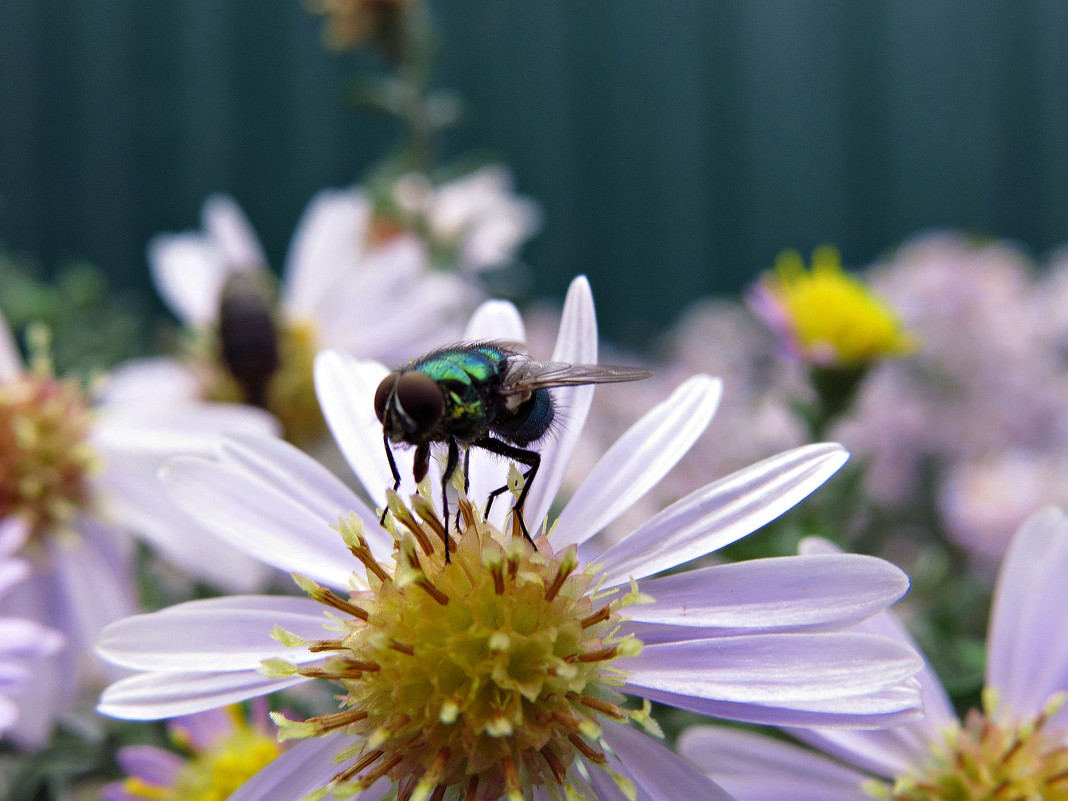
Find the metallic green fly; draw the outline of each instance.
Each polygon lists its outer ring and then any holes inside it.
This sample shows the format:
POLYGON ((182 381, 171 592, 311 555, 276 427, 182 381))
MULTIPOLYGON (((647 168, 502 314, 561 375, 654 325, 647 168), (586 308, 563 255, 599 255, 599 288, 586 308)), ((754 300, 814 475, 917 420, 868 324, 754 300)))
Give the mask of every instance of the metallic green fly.
MULTIPOLYGON (((533 543, 521 513, 541 461, 540 453, 528 447, 545 437, 556 417, 556 405, 550 390, 555 387, 634 381, 652 376, 652 372, 642 368, 536 361, 503 342, 482 342, 445 347, 415 360, 387 375, 377 388, 374 401, 376 414, 383 427, 384 446, 397 490, 402 481, 389 443, 405 443, 416 446, 413 474, 417 483, 427 474, 431 443, 447 444, 446 464, 441 479, 445 526, 448 532, 449 516, 446 487, 458 463, 461 446, 465 449, 464 482, 468 477, 470 447, 477 447, 525 465, 524 482, 513 508, 524 536, 533 543)), ((494 499, 507 489, 507 485, 489 493, 486 515, 494 499)))

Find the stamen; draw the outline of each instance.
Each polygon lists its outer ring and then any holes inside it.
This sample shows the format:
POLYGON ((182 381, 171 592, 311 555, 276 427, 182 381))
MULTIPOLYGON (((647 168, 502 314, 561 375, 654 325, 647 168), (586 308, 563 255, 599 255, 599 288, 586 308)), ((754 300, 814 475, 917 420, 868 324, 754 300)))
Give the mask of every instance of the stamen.
POLYGON ((608 620, 611 616, 612 612, 610 606, 603 606, 596 612, 585 618, 581 622, 582 629, 585 629, 604 621, 608 620))
POLYGON ((569 742, 589 760, 598 764, 602 764, 606 762, 606 758, 604 753, 595 749, 584 741, 578 734, 570 733, 567 738, 569 742))

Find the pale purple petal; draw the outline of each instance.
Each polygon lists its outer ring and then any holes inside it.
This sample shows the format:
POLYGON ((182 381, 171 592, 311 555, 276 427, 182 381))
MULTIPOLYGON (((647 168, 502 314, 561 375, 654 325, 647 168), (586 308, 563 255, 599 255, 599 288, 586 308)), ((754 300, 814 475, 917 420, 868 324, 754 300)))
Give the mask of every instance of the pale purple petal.
POLYGON ((146 745, 124 747, 117 752, 116 759, 123 772, 127 775, 157 786, 171 786, 185 762, 177 754, 158 747, 146 745))
POLYGON ((702 636, 719 636, 756 631, 773 632, 831 630, 854 624, 875 614, 904 595, 909 585, 908 576, 885 560, 863 555, 840 554, 836 555, 767 558, 714 566, 641 582, 639 589, 656 601, 627 607, 626 616, 633 621, 662 624, 661 628, 694 627, 709 629, 702 636))
POLYGON ((338 521, 325 519, 297 499, 271 491, 266 485, 237 468, 196 457, 180 457, 172 460, 160 470, 160 478, 178 505, 216 535, 234 547, 284 571, 301 573, 336 588, 347 588, 357 565, 340 537, 329 529, 338 521))
POLYGON ((116 622, 105 628, 97 638, 96 651, 103 658, 114 664, 134 669, 172 672, 233 671, 258 668, 264 659, 276 658, 298 663, 310 662, 322 658, 301 647, 288 647, 270 637, 276 626, 306 639, 320 639, 325 637, 323 607, 309 599, 262 596, 238 596, 214 601, 190 601, 159 612, 133 616, 116 622))
MULTIPOLYGON (((471 318, 463 334, 463 342, 502 341, 508 343, 524 343, 526 335, 522 318, 513 303, 492 299, 480 305, 471 318)), ((491 492, 505 485, 507 481, 511 461, 479 448, 472 448, 470 452, 469 497, 477 504, 483 503, 491 492)), ((501 499, 491 512, 490 523, 503 528, 505 518, 510 507, 506 499, 501 499)))
MULTIPOLYGON (((319 353, 315 362, 315 387, 324 416, 343 455, 375 504, 381 508, 385 506, 387 488, 392 488, 394 482, 384 449, 382 424, 377 419, 374 407, 374 396, 378 386, 389 371, 377 362, 356 359, 349 354, 334 350, 319 353)), ((394 447, 393 452, 402 482, 401 493, 410 494, 415 490, 412 475, 413 451, 394 447)))
POLYGON ((743 703, 768 704, 827 699, 860 694, 903 682, 919 670, 922 663, 912 650, 888 639, 864 634, 835 632, 815 634, 765 634, 652 645, 645 647, 640 654, 626 660, 627 688, 640 695, 645 688, 684 693, 699 697, 743 703))
POLYGON ((1 311, 0 313, 0 383, 13 380, 21 374, 23 370, 22 360, 10 329, 1 311))
MULTIPOLYGON (((210 749, 217 743, 232 734, 236 729, 233 707, 219 707, 187 715, 183 715, 172 719, 167 724, 168 732, 173 739, 176 733, 180 736, 179 742, 188 743, 193 749, 200 750, 210 749)), ((262 706, 266 700, 260 696, 253 699, 251 703, 262 706)), ((238 714, 244 715, 243 711, 238 714)))
POLYGON ((706 555, 745 536, 774 519, 805 498, 837 471, 848 458, 847 452, 837 444, 828 443, 800 447, 762 461, 698 490, 659 513, 622 540, 591 560, 603 564, 608 578, 607 586, 625 582, 631 577, 639 579, 706 555))
POLYGON ((103 693, 96 711, 112 717, 134 720, 152 720, 175 717, 242 701, 288 688, 308 680, 301 676, 282 679, 271 679, 254 669, 221 673, 198 672, 186 673, 143 673, 123 679, 111 685, 103 693))
MULTIPOLYGON (((298 801, 311 791, 325 786, 344 768, 334 763, 336 754, 353 743, 353 738, 339 731, 325 736, 305 740, 294 745, 262 769, 229 797, 228 801, 298 801)), ((355 796, 354 799, 383 798, 389 787, 389 780, 383 780, 355 796)))
POLYGON ((1047 507, 1032 515, 1020 528, 1007 553, 999 575, 992 608, 988 649, 987 685, 999 691, 998 716, 1007 719, 1035 716, 1044 707, 1053 693, 1068 690, 1068 616, 1062 613, 1068 606, 1068 521, 1062 510, 1047 507))
POLYGON ((317 320, 320 305, 335 286, 357 270, 366 239, 366 231, 371 215, 370 203, 364 195, 355 191, 329 189, 317 193, 309 203, 299 221, 287 255, 281 301, 288 314, 317 320))
POLYGON ((560 514, 553 540, 554 547, 563 548, 571 544, 580 544, 617 518, 654 486, 689 450, 711 421, 721 396, 722 383, 705 375, 696 375, 686 381, 667 399, 652 409, 619 438, 598 462, 560 514))
POLYGON ((736 797, 748 801, 871 801, 861 788, 870 777, 838 764, 819 754, 762 735, 726 727, 700 726, 688 729, 679 737, 678 748, 679 752, 736 797))
POLYGON ((28 563, 23 560, 5 557, 0 552, 0 598, 12 587, 26 578, 30 572, 30 567, 28 563))
POLYGON ((884 729, 916 721, 922 715, 919 685, 912 679, 901 684, 865 694, 826 699, 807 699, 800 701, 781 701, 769 706, 698 698, 685 693, 642 689, 639 694, 650 700, 712 717, 751 723, 784 727, 834 727, 884 729))
MULTIPOLYGON (((920 684, 925 714, 919 719, 884 731, 836 730, 793 730, 793 734, 802 740, 846 761, 885 776, 895 775, 927 759, 932 742, 940 741, 946 728, 956 723, 956 714, 939 679, 927 663, 915 677, 920 684)), ((853 631, 888 637, 911 648, 917 647, 899 620, 890 612, 884 612, 858 624, 853 631)), ((841 554, 841 550, 836 545, 820 538, 810 537, 801 542, 800 551, 807 555, 841 554)))
POLYGON ((733 801, 732 796, 687 762, 670 751, 651 737, 630 726, 608 723, 604 729, 603 738, 616 754, 618 761, 613 766, 622 771, 632 779, 639 789, 639 798, 646 798, 650 801, 678 801, 682 799, 700 799, 704 801, 733 801))
MULTIPOLYGON (((526 522, 531 530, 539 529, 559 490, 565 471, 585 422, 594 395, 594 386, 564 387, 552 390, 560 423, 541 448, 541 462, 537 477, 526 500, 525 510, 526 522)), ((598 356, 598 331, 592 294, 586 276, 578 276, 571 283, 564 304, 558 336, 551 361, 580 364, 596 364, 598 356)))
POLYGON ((30 528, 28 522, 20 516, 11 515, 0 520, 0 557, 9 557, 18 551, 27 540, 30 533, 30 528))
POLYGON ((19 715, 19 708, 12 700, 0 695, 0 732, 4 732, 11 728, 17 720, 19 715))

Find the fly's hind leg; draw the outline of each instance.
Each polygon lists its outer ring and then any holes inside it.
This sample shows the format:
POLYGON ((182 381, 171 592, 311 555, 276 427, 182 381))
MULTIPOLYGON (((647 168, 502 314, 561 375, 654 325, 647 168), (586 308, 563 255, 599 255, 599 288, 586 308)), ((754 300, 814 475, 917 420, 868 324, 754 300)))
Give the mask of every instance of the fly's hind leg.
MULTIPOLYGON (((459 459, 459 452, 457 443, 455 439, 449 438, 446 465, 441 478, 441 487, 444 523, 445 557, 446 564, 451 561, 450 554, 449 521, 450 515, 447 493, 448 483, 457 466, 459 459)), ((457 519, 457 526, 459 529, 459 513, 457 519)))
MULTIPOLYGON (((525 465, 528 469, 523 475, 523 486, 515 503, 513 509, 524 537, 534 546, 533 540, 526 525, 523 515, 523 510, 525 502, 539 467, 541 459, 538 452, 517 447, 489 437, 484 437, 472 443, 473 445, 525 465)), ((493 501, 509 488, 506 484, 490 493, 487 500, 485 515, 488 518, 493 501)))

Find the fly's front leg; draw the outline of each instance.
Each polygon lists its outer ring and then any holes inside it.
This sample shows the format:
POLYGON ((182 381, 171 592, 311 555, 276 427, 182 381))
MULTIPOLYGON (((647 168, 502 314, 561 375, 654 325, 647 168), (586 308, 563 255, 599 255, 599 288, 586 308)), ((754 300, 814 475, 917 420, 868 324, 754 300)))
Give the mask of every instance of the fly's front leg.
MULTIPOLYGON (((390 446, 388 435, 383 434, 383 442, 389 465, 394 481, 393 492, 397 491, 401 482, 401 478, 393 455, 390 446)), ((388 502, 383 509, 379 524, 384 526, 385 518, 388 512, 388 502)))
MULTIPOLYGON (((523 515, 523 508, 534 478, 540 465, 541 458, 538 452, 517 447, 489 437, 483 437, 472 444, 494 453, 512 459, 528 467, 527 471, 523 475, 523 486, 513 507, 513 511, 516 516, 524 537, 533 545, 533 540, 527 528, 523 515)), ((486 518, 488 518, 493 501, 501 494, 509 489, 506 485, 491 492, 488 498, 486 508, 486 518)))

